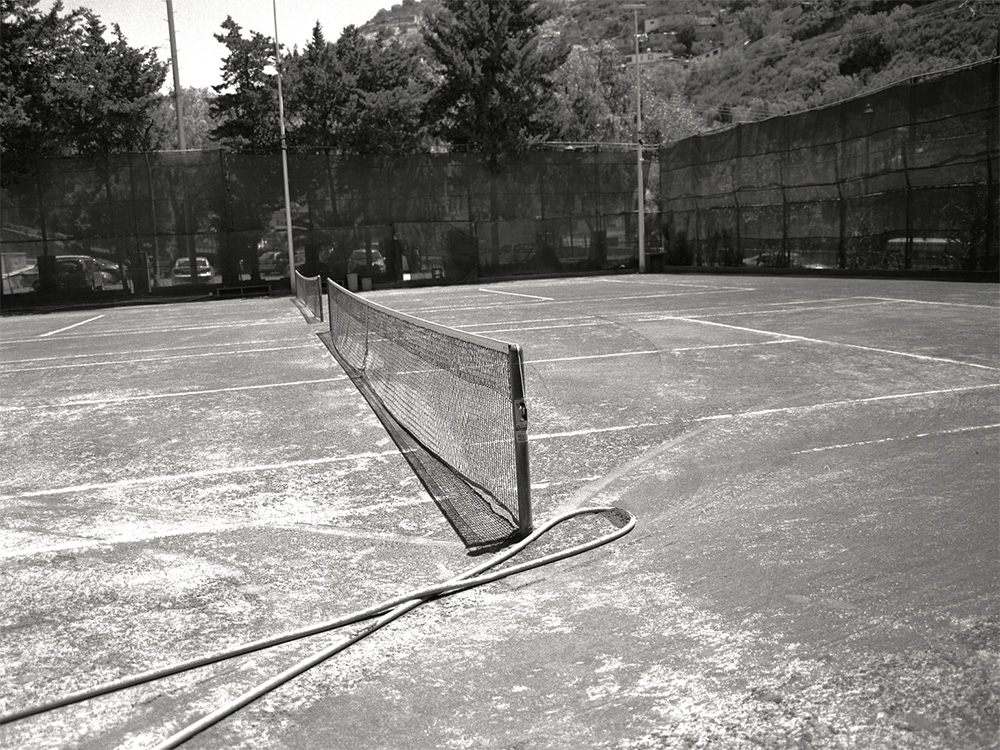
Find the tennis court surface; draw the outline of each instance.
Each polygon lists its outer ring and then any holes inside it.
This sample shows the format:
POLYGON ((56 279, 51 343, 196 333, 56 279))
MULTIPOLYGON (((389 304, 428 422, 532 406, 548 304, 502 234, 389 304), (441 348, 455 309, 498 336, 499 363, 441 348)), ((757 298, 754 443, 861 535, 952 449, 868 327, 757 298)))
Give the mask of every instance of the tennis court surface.
MULTIPOLYGON (((190 748, 991 748, 1000 736, 1000 299, 996 284, 795 277, 626 275, 372 292, 368 299, 451 328, 517 343, 524 351, 532 501, 535 524, 574 508, 615 505, 638 519, 631 534, 584 554, 425 604, 190 739, 190 748)), ((0 487, 0 716, 134 674, 326 620, 458 575, 482 560, 470 555, 319 335, 325 330, 288 297, 66 312, 0 320, 3 453, 0 487)), ((148 748, 343 636, 332 631, 1 725, 2 748, 148 748)), ((566 522, 522 554, 529 559, 604 533, 611 525, 588 515, 566 522)))

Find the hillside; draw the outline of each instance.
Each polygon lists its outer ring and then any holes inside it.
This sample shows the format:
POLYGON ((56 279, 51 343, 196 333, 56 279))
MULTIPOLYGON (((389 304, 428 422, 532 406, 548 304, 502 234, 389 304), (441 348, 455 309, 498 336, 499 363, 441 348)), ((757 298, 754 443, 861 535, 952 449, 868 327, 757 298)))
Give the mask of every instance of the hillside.
MULTIPOLYGON (((735 120, 746 121, 826 104, 882 87, 904 78, 986 59, 999 52, 1000 0, 913 0, 908 4, 894 0, 818 0, 809 3, 790 0, 649 0, 639 15, 640 32, 650 25, 650 33, 641 35, 642 51, 659 53, 660 60, 643 66, 650 86, 659 92, 680 92, 708 124, 735 120)), ((550 30, 572 44, 590 45, 609 40, 626 56, 633 48, 633 19, 630 11, 622 10, 620 0, 540 0, 551 12, 550 30)), ((368 33, 400 34, 407 28, 411 34, 422 16, 438 7, 437 0, 408 0, 380 12, 361 29, 368 33)))

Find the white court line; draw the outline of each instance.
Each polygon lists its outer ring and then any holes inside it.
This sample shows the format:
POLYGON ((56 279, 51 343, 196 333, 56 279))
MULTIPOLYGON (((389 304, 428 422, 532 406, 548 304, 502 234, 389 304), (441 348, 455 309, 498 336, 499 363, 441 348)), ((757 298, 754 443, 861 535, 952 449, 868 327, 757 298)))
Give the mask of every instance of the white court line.
MULTIPOLYGON (((703 316, 720 317, 732 317, 788 314, 809 311, 837 311, 857 307, 885 306, 888 302, 860 302, 853 304, 833 305, 814 307, 789 307, 785 309, 772 309, 766 310, 756 309, 737 311, 722 311, 715 309, 699 308, 708 311, 704 312, 703 316)), ((652 317, 635 319, 634 323, 660 322, 667 320, 682 318, 688 318, 695 319, 701 316, 686 314, 682 316, 672 313, 662 313, 652 317)), ((797 305, 801 303, 775 303, 780 304, 797 305)), ((647 315, 650 313, 637 313, 647 315)))
POLYGON ((805 405, 758 410, 744 412, 720 414, 694 418, 596 428, 591 428, 562 432, 555 432, 529 435, 529 441, 569 437, 576 437, 596 434, 662 427, 680 423, 696 423, 739 419, 747 417, 766 416, 776 414, 806 413, 817 410, 859 405, 882 401, 897 400, 988 389, 1000 388, 1000 383, 992 384, 879 396, 860 399, 851 399, 805 405))
POLYGON ((631 351, 606 354, 592 355, 586 355, 566 357, 543 359, 529 359, 524 363, 528 365, 563 362, 613 358, 661 354, 660 350, 643 350, 639 351, 631 351))
POLYGON ((110 361, 96 362, 81 362, 66 364, 50 365, 13 369, 0 369, 0 376, 8 374, 91 367, 112 366, 126 366, 138 363, 163 362, 174 360, 213 357, 226 357, 240 355, 308 348, 313 348, 314 344, 302 344, 304 345, 248 349, 240 349, 229 351, 195 353, 170 356, 122 359, 110 361))
POLYGON ((203 520, 197 523, 139 534, 130 531, 127 537, 95 537, 47 544, 43 543, 9 550, 0 550, 0 560, 28 557, 64 551, 103 547, 115 544, 126 544, 191 535, 201 535, 260 528, 271 530, 282 529, 289 531, 314 534, 333 535, 341 537, 374 541, 388 541, 425 546, 442 546, 455 547, 451 539, 436 539, 363 529, 340 528, 317 524, 313 515, 299 515, 277 523, 272 519, 237 522, 222 522, 203 520))
POLYGON ((867 346, 833 341, 745 327, 715 322, 687 316, 673 316, 665 319, 671 319, 731 329, 746 332, 778 337, 811 343, 855 349, 883 354, 912 358, 918 360, 951 364, 993 371, 1000 371, 1000 368, 946 358, 867 346))
POLYGON ((553 301, 553 298, 527 294, 510 292, 497 290, 492 290, 483 288, 479 288, 478 291, 486 293, 523 297, 533 299, 545 301, 553 301))
MULTIPOLYGON (((615 315, 627 319, 631 322, 659 322, 681 316, 695 317, 708 316, 716 317, 731 315, 758 315, 804 311, 812 308, 792 307, 785 310, 761 309, 782 306, 792 306, 830 302, 838 302, 868 298, 848 297, 846 298, 830 298, 810 300, 793 300, 782 302, 761 303, 753 309, 736 312, 726 312, 717 307, 699 307, 660 311, 655 313, 645 310, 620 312, 615 315)), ((842 306, 822 306, 814 309, 821 310, 839 310, 842 306)), ((865 303, 874 306, 877 303, 865 303)))
MULTIPOLYGON (((127 329, 89 333, 67 337, 68 340, 78 341, 88 338, 131 336, 149 336, 175 332, 193 332, 232 328, 244 329, 256 326, 262 326, 279 325, 293 323, 301 326, 301 316, 296 313, 297 317, 258 321, 243 321, 235 323, 219 324, 195 326, 165 327, 142 329, 127 329)), ((37 337, 28 339, 14 339, 2 342, 6 345, 30 343, 37 343, 37 337)), ((69 329, 65 328, 44 335, 48 336, 69 329)))
POLYGON ((86 324, 104 317, 104 313, 93 317, 53 331, 39 335, 38 338, 45 338, 86 324))
POLYGON ((896 394, 855 399, 850 399, 789 407, 782 407, 729 414, 723 414, 692 419, 691 422, 702 422, 768 415, 782 413, 807 412, 817 410, 885 401, 895 400, 972 391, 979 390, 1000 388, 1000 383, 981 385, 896 394))
POLYGON ((613 321, 607 320, 599 321, 585 322, 561 325, 535 326, 519 326, 510 328, 492 329, 483 330, 477 329, 469 332, 479 335, 485 335, 487 336, 498 333, 545 330, 606 326, 619 325, 613 321))
POLYGON ((1000 423, 957 428, 933 432, 920 433, 898 437, 890 437, 843 444, 837 444, 795 451, 790 455, 800 455, 880 444, 958 434, 975 431, 996 429, 1000 428, 1000 423))
POLYGON ((780 344, 795 343, 795 339, 789 338, 760 342, 753 342, 718 345, 705 345, 699 346, 674 348, 669 350, 672 353, 704 350, 738 348, 755 347, 780 344))
MULTIPOLYGON (((619 302, 646 299, 656 299, 683 296, 687 297, 714 294, 729 294, 730 290, 718 290, 714 289, 705 291, 666 293, 635 295, 622 295, 611 297, 600 297, 580 299, 552 299, 547 302, 553 305, 596 304, 606 302, 619 302)), ((497 304, 469 306, 460 304, 456 305, 440 305, 424 307, 416 306, 405 310, 408 314, 422 317, 433 313, 450 312, 457 311, 467 313, 482 310, 489 310, 502 306, 497 304)), ((503 307, 511 307, 510 303, 506 303, 503 307)))
POLYGON ((69 408, 73 407, 103 405, 114 405, 132 402, 162 399, 177 398, 254 390, 326 383, 348 380, 347 375, 337 377, 318 379, 231 387, 225 388, 175 392, 158 394, 151 394, 104 399, 97 399, 40 404, 9 407, 0 407, 0 412, 6 412, 47 409, 69 408))
POLYGON ((621 284, 653 286, 661 288, 668 287, 705 289, 724 291, 731 291, 752 292, 757 290, 753 287, 739 287, 708 283, 680 282, 671 281, 667 282, 660 282, 645 280, 640 280, 629 281, 625 279, 615 278, 608 278, 606 279, 600 279, 598 283, 616 283, 621 284))
POLYGON ((960 307, 979 308, 992 310, 996 311, 999 308, 995 305, 987 305, 967 303, 934 301, 918 300, 906 298, 865 297, 864 298, 882 300, 889 302, 927 305, 960 307))
POLYGON ((389 451, 379 452, 367 452, 344 456, 329 457, 234 467, 223 467, 184 473, 135 478, 112 482, 84 484, 24 492, 8 495, 0 495, 0 501, 47 496, 69 493, 87 492, 160 483, 176 484, 194 479, 264 471, 281 470, 368 459, 378 459, 399 455, 399 451, 394 449, 389 451))
MULTIPOLYGON (((70 360, 89 359, 108 356, 108 352, 96 352, 98 353, 68 354, 57 356, 31 357, 15 360, 8 360, 0 364, 17 365, 45 362, 57 362, 70 360)), ((172 346, 126 351, 116 351, 112 353, 116 356, 127 357, 144 354, 174 353, 185 350, 216 348, 220 345, 216 343, 204 343, 194 345, 172 346)), ((284 339, 262 340, 242 342, 240 346, 259 346, 282 343, 284 339)))
POLYGON ((529 365, 536 364, 563 362, 596 359, 601 359, 632 356, 650 355, 694 351, 714 349, 741 348, 790 343, 794 343, 795 339, 783 339, 773 341, 715 345, 707 345, 688 347, 682 347, 664 350, 643 350, 594 355, 586 355, 545 359, 529 359, 524 363, 529 365))
MULTIPOLYGON (((585 315, 581 316, 560 317, 548 318, 536 318, 513 321, 509 321, 509 325, 523 325, 545 323, 556 323, 569 321, 575 323, 586 320, 595 320, 599 319, 592 315, 585 315)), ((487 324, 481 323, 458 324, 450 327, 460 330, 471 329, 475 329, 487 324)))

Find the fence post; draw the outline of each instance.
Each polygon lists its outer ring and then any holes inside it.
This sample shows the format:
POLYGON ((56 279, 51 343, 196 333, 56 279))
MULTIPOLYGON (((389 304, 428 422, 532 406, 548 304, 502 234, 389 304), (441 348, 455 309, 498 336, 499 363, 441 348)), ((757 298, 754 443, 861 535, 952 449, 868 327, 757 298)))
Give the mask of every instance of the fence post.
POLYGON ((742 155, 742 141, 743 127, 741 123, 736 123, 735 128, 736 151, 735 157, 736 163, 733 173, 733 195, 735 210, 736 257, 740 265, 743 266, 744 250, 742 243, 742 209, 740 201, 740 192, 742 185, 743 164, 742 155))

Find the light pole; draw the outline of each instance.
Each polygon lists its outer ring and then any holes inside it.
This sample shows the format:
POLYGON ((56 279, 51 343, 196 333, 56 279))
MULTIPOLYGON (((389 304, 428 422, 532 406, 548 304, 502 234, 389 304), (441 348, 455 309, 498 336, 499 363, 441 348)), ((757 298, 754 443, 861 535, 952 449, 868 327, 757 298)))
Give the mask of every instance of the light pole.
POLYGON ((287 156, 287 147, 283 107, 280 49, 278 39, 278 32, 276 0, 272 0, 274 19, 275 35, 274 39, 279 115, 280 145, 282 160, 285 212, 290 284, 292 293, 296 293, 295 258, 289 184, 287 156))
POLYGON ((634 41, 636 72, 636 138, 637 160, 637 199, 638 207, 637 214, 638 250, 639 272, 644 274, 646 270, 644 211, 644 186, 642 168, 643 159, 641 133, 641 103, 638 19, 638 11, 646 7, 646 3, 628 3, 621 6, 624 10, 632 10, 634 14, 634 41))

